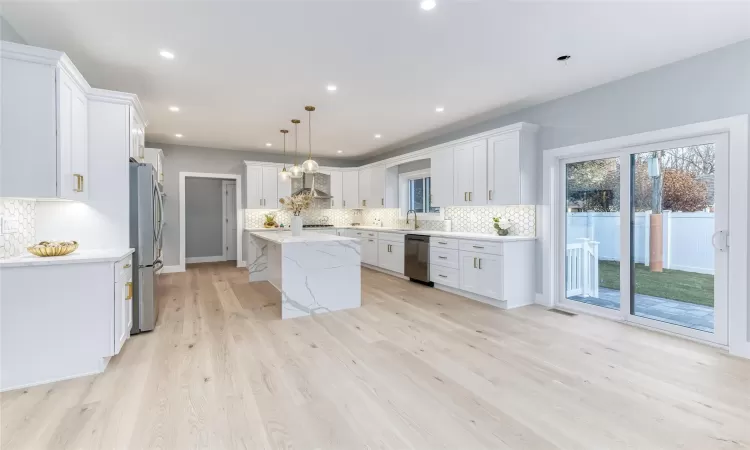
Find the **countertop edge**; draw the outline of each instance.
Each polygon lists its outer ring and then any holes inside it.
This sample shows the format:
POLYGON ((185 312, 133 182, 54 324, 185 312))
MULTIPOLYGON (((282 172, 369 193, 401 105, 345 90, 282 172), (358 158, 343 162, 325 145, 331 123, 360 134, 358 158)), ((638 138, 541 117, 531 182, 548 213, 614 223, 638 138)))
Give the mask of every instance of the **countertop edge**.
POLYGON ((9 268, 28 267, 73 264, 79 264, 113 262, 118 261, 134 253, 135 249, 131 248, 127 249, 112 249, 76 251, 68 255, 57 257, 38 257, 27 253, 23 255, 11 258, 4 259, 0 259, 0 268, 9 268))
MULTIPOLYGON (((419 234, 457 239, 480 240, 500 242, 529 241, 539 240, 537 236, 500 236, 482 233, 460 232, 455 232, 431 230, 413 230, 393 229, 377 227, 357 226, 335 226, 308 230, 309 231, 315 231, 331 229, 347 229, 409 234, 419 234)), ((253 232, 273 232, 284 231, 284 229, 268 229, 246 228, 242 231, 253 232)))

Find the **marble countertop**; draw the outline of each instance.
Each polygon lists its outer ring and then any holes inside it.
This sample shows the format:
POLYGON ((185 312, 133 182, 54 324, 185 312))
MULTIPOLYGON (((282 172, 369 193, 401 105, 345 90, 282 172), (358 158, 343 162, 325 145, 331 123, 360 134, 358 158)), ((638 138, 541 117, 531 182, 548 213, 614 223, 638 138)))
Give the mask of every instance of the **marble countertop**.
MULTIPOLYGON (((309 231, 323 230, 350 229, 408 234, 416 234, 461 239, 466 239, 492 241, 507 242, 536 240, 537 236, 500 236, 492 234, 483 233, 461 232, 453 232, 425 230, 417 230, 398 228, 367 226, 335 226, 333 227, 318 228, 306 229, 309 231)), ((289 229, 280 229, 246 228, 245 231, 251 232, 255 232, 259 231, 272 233, 280 231, 286 231, 289 229)))
POLYGON ((356 239, 329 234, 318 233, 307 231, 303 231, 300 236, 292 236, 291 231, 283 230, 285 231, 250 231, 251 235, 268 241, 280 244, 291 243, 325 242, 338 241, 351 241, 356 239))
POLYGON ((27 253, 16 257, 0 259, 0 268, 44 266, 67 264, 97 263, 104 262, 113 262, 118 261, 133 253, 135 249, 102 249, 100 250, 77 250, 69 255, 54 257, 40 257, 27 253))

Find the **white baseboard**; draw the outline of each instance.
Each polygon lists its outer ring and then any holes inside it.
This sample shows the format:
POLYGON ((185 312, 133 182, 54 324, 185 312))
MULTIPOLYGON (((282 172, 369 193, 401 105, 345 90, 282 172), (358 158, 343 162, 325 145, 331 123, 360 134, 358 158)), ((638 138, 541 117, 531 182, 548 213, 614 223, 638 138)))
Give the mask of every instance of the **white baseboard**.
POLYGON ((182 267, 179 265, 173 265, 169 266, 163 266, 163 268, 158 272, 163 274, 174 273, 183 272, 182 267))
POLYGON ((190 257, 186 258, 186 263, 190 264, 193 263, 204 263, 215 262, 226 261, 226 258, 222 255, 217 256, 199 257, 190 257))
POLYGON ((541 293, 535 293, 535 304, 544 305, 546 306, 547 304, 544 295, 541 293))

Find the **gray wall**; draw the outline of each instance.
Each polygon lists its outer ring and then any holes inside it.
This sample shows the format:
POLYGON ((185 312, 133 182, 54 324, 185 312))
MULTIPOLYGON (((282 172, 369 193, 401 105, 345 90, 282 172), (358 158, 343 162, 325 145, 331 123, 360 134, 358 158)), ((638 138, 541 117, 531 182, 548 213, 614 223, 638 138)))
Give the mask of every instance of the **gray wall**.
POLYGON ((222 256, 223 233, 222 180, 211 178, 187 178, 185 184, 185 203, 186 257, 199 257, 222 256))
MULTIPOLYGON (((164 233, 164 266, 179 265, 179 172, 191 172, 233 174, 245 177, 244 160, 272 162, 282 162, 283 156, 275 154, 205 148, 199 147, 172 145, 148 142, 146 147, 163 149, 165 158, 164 165, 165 216, 166 222, 164 233)), ((316 159, 321 165, 339 167, 357 165, 358 161, 320 158, 316 159)), ((244 205, 245 190, 241 188, 242 194, 242 204, 244 205)))
POLYGON ((721 118, 750 113, 750 39, 729 46, 561 98, 488 120, 395 149, 383 154, 367 159, 367 164, 481 132, 523 121, 540 125, 539 148, 544 150, 721 118))
POLYGON ((418 160, 399 165, 398 168, 398 174, 405 173, 420 170, 427 169, 431 167, 431 159, 424 159, 422 160, 418 160))
POLYGON ((4 17, 0 16, 0 40, 3 40, 23 44, 27 43, 7 21, 4 17))

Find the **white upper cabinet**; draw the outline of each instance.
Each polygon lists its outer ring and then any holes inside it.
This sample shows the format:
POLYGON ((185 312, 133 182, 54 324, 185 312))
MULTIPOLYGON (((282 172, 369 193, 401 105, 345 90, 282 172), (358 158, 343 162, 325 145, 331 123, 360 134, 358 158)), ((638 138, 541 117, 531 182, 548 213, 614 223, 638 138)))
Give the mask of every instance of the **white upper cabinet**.
POLYGON ((151 164, 154 168, 157 178, 157 183, 163 184, 164 180, 164 157, 162 149, 150 148, 144 148, 144 160, 143 162, 151 164))
POLYGON ((481 139, 462 144, 455 147, 454 152, 454 184, 453 205, 472 206, 487 205, 487 139, 481 139))
POLYGON ((488 204, 497 205, 531 205, 537 203, 537 153, 535 143, 535 137, 536 127, 525 124, 518 130, 492 137, 488 141, 488 163, 487 167, 488 183, 488 204))
POLYGON ((342 205, 339 207, 348 208, 356 208, 360 207, 359 202, 359 172, 355 170, 342 171, 342 205))
POLYGON ((385 201, 386 189, 385 182, 386 184, 386 176, 385 165, 378 165, 370 168, 370 172, 371 176, 370 181, 370 196, 366 205, 371 208, 384 208, 386 205, 385 201))
POLYGON ((280 207, 278 200, 280 196, 287 196, 291 195, 291 181, 281 182, 278 176, 280 168, 276 166, 258 165, 250 163, 246 163, 246 175, 245 179, 246 197, 246 202, 245 207, 249 209, 277 209, 280 207))
POLYGON ((131 136, 130 157, 139 162, 146 162, 145 139, 145 127, 142 120, 134 110, 131 110, 130 125, 131 123, 131 136))
POLYGON ((331 208, 343 208, 343 180, 342 182, 343 172, 334 170, 329 172, 330 178, 330 190, 329 194, 332 196, 331 203, 331 208))
POLYGON ((430 156, 431 162, 430 174, 431 179, 432 206, 445 207, 454 205, 454 149, 452 147, 435 150, 430 156))
POLYGON ((362 208, 371 206, 371 182, 372 172, 371 168, 365 168, 359 170, 358 178, 359 204, 356 206, 362 208))
POLYGON ((0 45, 1 65, 0 81, 2 120, 0 132, 2 136, 0 180, 0 197, 59 198, 74 200, 87 200, 89 191, 88 162, 88 100, 86 95, 89 86, 64 53, 1 41, 0 45))

